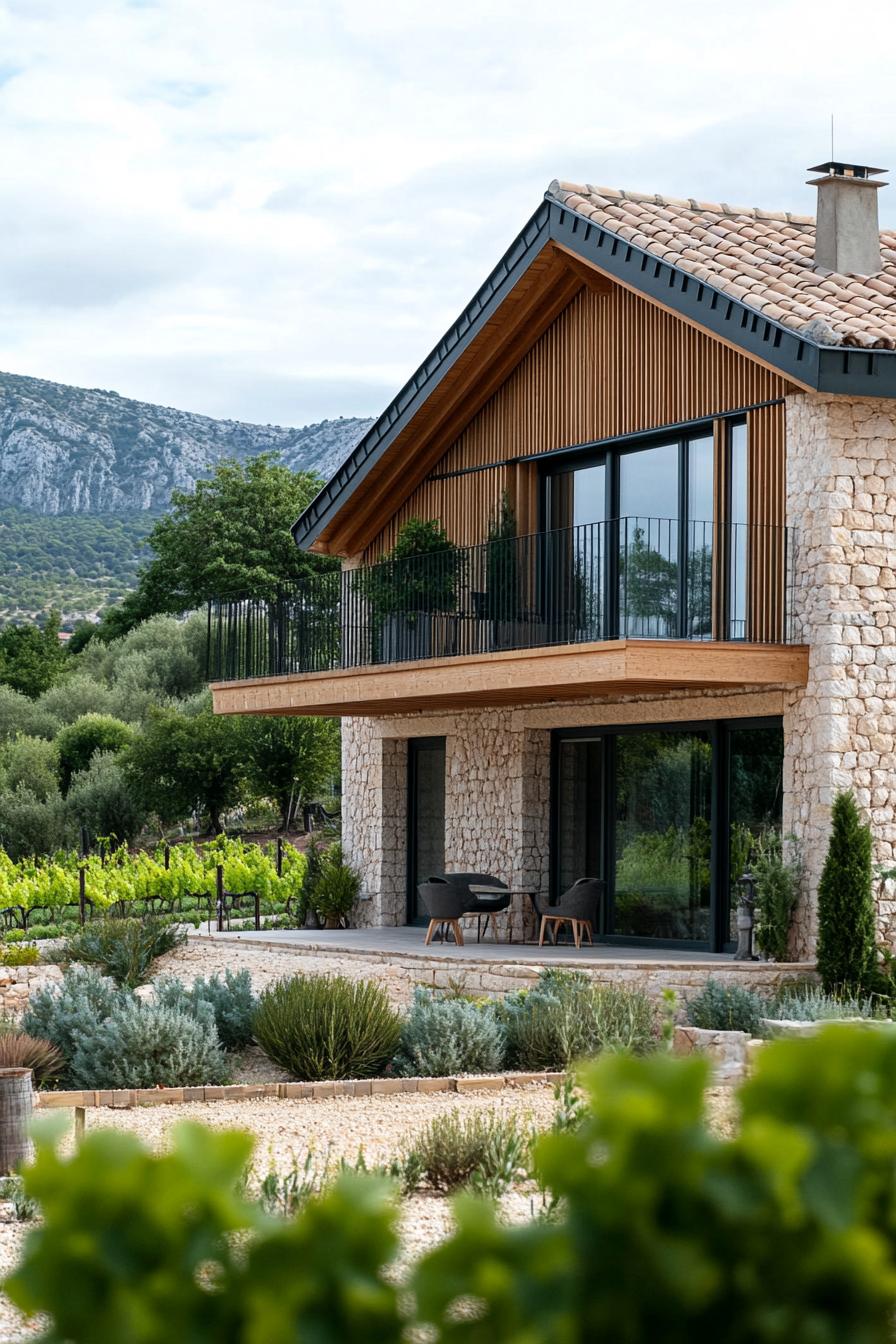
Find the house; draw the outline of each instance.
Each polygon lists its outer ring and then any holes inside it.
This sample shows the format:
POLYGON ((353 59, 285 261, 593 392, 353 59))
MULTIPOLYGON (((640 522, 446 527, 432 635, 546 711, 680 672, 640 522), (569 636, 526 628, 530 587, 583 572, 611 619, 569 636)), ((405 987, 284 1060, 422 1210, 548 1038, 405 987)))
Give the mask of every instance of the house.
POLYGON ((799 838, 806 885, 792 937, 796 954, 812 954, 813 897, 826 848, 832 797, 849 785, 872 822, 876 860, 893 860, 896 825, 896 234, 878 231, 879 169, 833 162, 814 168, 818 218, 556 182, 469 304, 293 529, 297 545, 343 560, 341 572, 319 577, 274 603, 221 602, 211 614, 216 711, 341 715, 344 729, 344 844, 363 875, 368 923, 400 924, 417 919, 416 882, 441 869, 484 870, 549 899, 581 876, 604 876, 609 890, 600 933, 607 940, 720 950, 730 945, 732 892, 752 837, 775 825, 799 838))

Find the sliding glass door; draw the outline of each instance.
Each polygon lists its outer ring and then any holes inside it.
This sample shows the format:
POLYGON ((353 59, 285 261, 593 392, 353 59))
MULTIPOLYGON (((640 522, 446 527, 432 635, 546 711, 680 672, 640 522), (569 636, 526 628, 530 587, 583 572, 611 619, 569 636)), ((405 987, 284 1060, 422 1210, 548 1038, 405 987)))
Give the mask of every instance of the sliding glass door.
POLYGON ((737 884, 756 839, 768 828, 780 826, 783 735, 779 719, 607 730, 574 730, 556 732, 552 789, 552 886, 556 898, 581 877, 602 877, 608 886, 602 937, 632 942, 672 942, 720 951, 731 938, 731 915, 737 884))

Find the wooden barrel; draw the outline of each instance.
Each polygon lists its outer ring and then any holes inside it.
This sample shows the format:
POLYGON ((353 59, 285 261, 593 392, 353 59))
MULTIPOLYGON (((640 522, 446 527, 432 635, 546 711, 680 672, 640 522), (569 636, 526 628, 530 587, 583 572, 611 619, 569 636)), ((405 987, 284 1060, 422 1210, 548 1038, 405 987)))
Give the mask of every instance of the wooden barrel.
POLYGON ((32 1115, 32 1079, 31 1070, 26 1068, 1 1068, 0 1073, 0 1175, 12 1174, 31 1157, 29 1131, 32 1115))

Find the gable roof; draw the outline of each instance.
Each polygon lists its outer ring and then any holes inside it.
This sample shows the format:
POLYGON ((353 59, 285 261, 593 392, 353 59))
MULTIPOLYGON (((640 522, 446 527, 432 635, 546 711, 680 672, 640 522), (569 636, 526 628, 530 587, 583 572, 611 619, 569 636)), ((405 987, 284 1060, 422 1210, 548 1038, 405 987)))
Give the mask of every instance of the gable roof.
POLYGON ((789 328, 807 334, 820 345, 896 349, 896 233, 885 231, 880 234, 883 269, 875 276, 842 275, 814 267, 815 217, 644 194, 554 181, 547 194, 565 206, 613 231, 616 235, 789 328))
POLYGON ((545 253, 554 248, 634 290, 775 369, 805 389, 846 395, 896 398, 896 233, 881 234, 883 271, 875 277, 843 276, 813 268, 814 218, 553 181, 541 205, 452 326, 294 525, 293 538, 302 547, 321 546, 326 532, 433 395, 447 387, 501 308, 524 291, 545 253))

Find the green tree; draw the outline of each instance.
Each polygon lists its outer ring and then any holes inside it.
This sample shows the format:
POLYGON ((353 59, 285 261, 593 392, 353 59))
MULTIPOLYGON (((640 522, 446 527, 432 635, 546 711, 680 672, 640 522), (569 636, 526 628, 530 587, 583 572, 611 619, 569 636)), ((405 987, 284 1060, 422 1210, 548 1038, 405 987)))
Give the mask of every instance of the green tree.
POLYGON ((287 830, 303 801, 311 800, 324 789, 339 770, 340 740, 338 723, 333 719, 284 716, 246 716, 242 723, 248 784, 260 795, 274 800, 280 812, 282 829, 287 830))
POLYGON ((4 788, 14 790, 20 786, 29 790, 42 802, 58 792, 58 751, 54 743, 44 738, 34 736, 18 735, 0 747, 0 777, 4 788))
POLYGON ((36 699, 62 676, 65 664, 65 652, 59 640, 60 621, 58 612, 51 612, 43 628, 36 624, 12 624, 0 629, 0 680, 32 699, 36 699))
POLYGON ((129 842, 139 834, 145 819, 145 815, 125 775, 119 756, 115 752, 99 750, 92 757, 87 768, 73 775, 67 797, 67 804, 71 814, 87 831, 92 845, 101 837, 112 837, 119 842, 129 842))
POLYGON ((173 491, 170 511, 155 524, 146 541, 154 556, 141 572, 136 590, 103 616, 98 634, 105 640, 116 638, 154 614, 191 611, 217 596, 275 597, 279 589, 310 573, 337 567, 337 562, 306 554, 295 545, 290 528, 323 484, 313 473, 291 471, 270 454, 263 454, 245 463, 231 459, 220 462, 209 480, 199 482, 193 493, 173 491))
POLYGON ((818 926, 817 966, 826 992, 858 992, 868 984, 875 970, 876 956, 875 929, 876 924, 872 884, 872 841, 870 827, 863 821, 852 792, 844 791, 836 796, 832 809, 832 827, 828 850, 818 889, 818 926))
POLYGON ((58 791, 43 799, 21 783, 17 788, 0 792, 0 846, 15 860, 48 853, 71 845, 75 838, 76 830, 65 803, 58 791))
POLYGON ((62 729, 55 740, 59 758, 59 774, 61 791, 65 796, 74 774, 87 770, 94 754, 98 752, 118 752, 128 745, 133 736, 131 728, 125 723, 110 715, 89 713, 84 715, 62 729))
POLYGON ((245 774, 242 726, 237 718, 214 714, 206 707, 191 715, 172 708, 153 710, 144 728, 129 749, 126 762, 126 776, 140 805, 167 823, 181 821, 196 809, 208 816, 211 830, 216 833, 221 830, 223 812, 240 801, 245 774))

